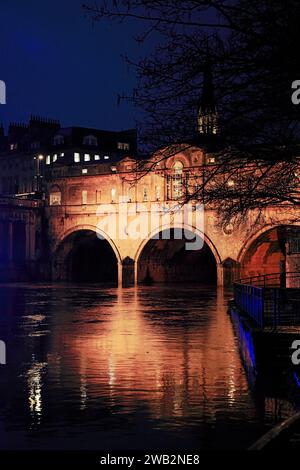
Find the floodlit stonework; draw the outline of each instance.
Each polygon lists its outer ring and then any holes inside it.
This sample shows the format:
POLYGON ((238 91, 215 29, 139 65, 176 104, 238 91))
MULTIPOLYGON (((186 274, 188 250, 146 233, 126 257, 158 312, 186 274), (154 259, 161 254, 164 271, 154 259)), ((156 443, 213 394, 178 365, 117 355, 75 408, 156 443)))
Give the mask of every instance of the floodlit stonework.
MULTIPOLYGON (((114 257, 117 265, 118 285, 130 285, 147 280, 156 282, 177 281, 183 280, 193 282, 200 280, 204 282, 215 282, 219 285, 230 285, 233 279, 240 276, 247 277, 284 270, 293 270, 299 267, 299 254, 289 251, 289 240, 298 236, 288 230, 287 207, 270 207, 264 214, 264 223, 258 226, 254 224, 255 212, 244 226, 235 227, 230 225, 222 226, 213 209, 205 208, 204 219, 204 227, 198 228, 196 220, 196 212, 192 214, 189 225, 184 227, 205 240, 202 250, 184 254, 184 240, 150 240, 153 236, 168 229, 176 229, 183 226, 176 222, 176 216, 170 208, 174 202, 174 191, 178 197, 179 187, 176 166, 181 162, 182 172, 181 185, 188 175, 189 180, 199 173, 199 167, 206 163, 204 153, 197 147, 183 150, 155 166, 149 171, 142 171, 136 179, 135 162, 132 158, 125 158, 113 166, 107 165, 102 169, 95 171, 91 168, 87 174, 75 174, 65 167, 57 168, 48 186, 46 214, 48 225, 52 265, 52 275, 55 280, 71 280, 70 267, 72 255, 76 256, 77 248, 87 235, 96 232, 102 217, 108 214, 101 215, 101 207, 113 207, 114 213, 121 217, 122 204, 118 199, 127 202, 129 212, 135 213, 141 203, 146 210, 144 219, 151 229, 151 205, 156 204, 160 208, 158 229, 152 232, 150 228, 144 240, 122 237, 112 238, 101 229, 101 234, 111 249, 111 258, 105 259, 105 263, 114 257), (165 223, 166 212, 170 213, 169 223, 165 223)), ((127 223, 131 223, 136 215, 129 216, 127 223)))

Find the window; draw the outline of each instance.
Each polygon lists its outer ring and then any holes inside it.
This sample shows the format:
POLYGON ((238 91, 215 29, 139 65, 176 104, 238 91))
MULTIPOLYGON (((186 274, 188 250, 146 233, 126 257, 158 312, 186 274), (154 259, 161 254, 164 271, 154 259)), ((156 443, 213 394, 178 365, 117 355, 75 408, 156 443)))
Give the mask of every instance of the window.
POLYGON ((148 190, 147 186, 144 186, 143 191, 143 201, 146 202, 148 201, 148 190))
POLYGON ((155 191, 155 195, 156 201, 159 201, 160 199, 160 186, 156 186, 155 191))
POLYGON ((64 143, 64 136, 60 135, 55 135, 53 139, 53 144, 56 146, 65 144, 64 143))
POLYGON ((60 157, 64 157, 65 154, 64 153, 60 153, 60 157))
POLYGON ((82 204, 85 205, 87 204, 87 190, 83 190, 82 193, 82 204))
POLYGON ((46 165, 50 165, 51 163, 51 157, 52 156, 48 155, 46 157, 46 165))
POLYGON ((135 188, 134 186, 130 186, 128 189, 128 202, 133 202, 135 199, 135 188))
POLYGON ((100 155, 94 155, 94 159, 95 161, 99 161, 100 159, 100 155))
POLYGON ((104 158, 105 160, 109 160, 110 157, 107 155, 105 155, 104 158))
POLYGON ((51 188, 50 193, 49 202, 50 206, 54 206, 61 205, 61 191, 59 187, 57 186, 55 186, 51 188))
POLYGON ((76 163, 80 162, 80 154, 78 153, 74 153, 74 162, 76 163))
POLYGON ((171 199, 171 179, 170 175, 167 175, 166 180, 166 199, 169 200, 171 199))
POLYGON ((173 199, 178 199, 183 196, 182 195, 182 191, 183 171, 183 165, 180 161, 176 161, 173 167, 173 199))
POLYGON ((189 194, 190 182, 190 176, 189 172, 186 171, 184 177, 185 175, 184 181, 186 194, 188 195, 189 194))
POLYGON ((53 163, 57 161, 57 154, 54 154, 53 157, 53 163))
POLYGON ((86 169, 82 169, 82 174, 87 174, 88 172, 88 170, 86 169))
POLYGON ((92 135, 87 135, 89 136, 85 136, 83 140, 83 144, 85 145, 92 146, 97 146, 98 144, 98 142, 97 137, 96 137, 92 135))
POLYGON ((96 190, 96 203, 100 203, 101 201, 101 192, 100 190, 96 190))
POLYGON ((10 150, 13 150, 11 151, 16 150, 17 150, 18 146, 18 144, 17 143, 14 143, 10 144, 10 150))
POLYGON ((90 154, 84 154, 84 160, 85 162, 90 161, 91 157, 90 159, 90 154))
POLYGON ((31 145, 31 149, 39 149, 40 147, 40 142, 36 141, 37 142, 32 142, 31 145))
POLYGON ((130 148, 130 147, 129 143, 122 142, 118 142, 117 144, 117 148, 120 150, 129 150, 130 148))
POLYGON ((112 202, 115 202, 116 200, 116 190, 117 189, 113 188, 111 190, 111 198, 112 202))

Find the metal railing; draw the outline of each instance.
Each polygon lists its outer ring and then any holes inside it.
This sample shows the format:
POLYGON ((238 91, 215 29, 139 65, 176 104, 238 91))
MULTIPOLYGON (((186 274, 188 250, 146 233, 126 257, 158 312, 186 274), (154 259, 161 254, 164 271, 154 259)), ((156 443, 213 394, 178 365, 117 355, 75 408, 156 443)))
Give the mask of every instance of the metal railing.
POLYGON ((257 287, 250 285, 234 283, 234 300, 236 304, 243 312, 247 314, 262 328, 264 327, 264 295, 263 288, 257 287))
POLYGON ((285 287, 291 282, 297 283, 300 288, 300 271, 294 271, 296 272, 291 271, 291 272, 280 272, 264 274, 249 277, 236 280, 236 283, 253 285, 263 287, 271 286, 276 287, 285 287))
MULTIPOLYGON (((248 316, 261 328, 270 327, 274 329, 281 326, 300 326, 300 288, 286 288, 280 287, 280 284, 276 285, 267 284, 267 276, 271 276, 272 282, 277 279, 272 275, 266 275, 264 276, 256 276, 256 278, 263 277, 262 285, 254 285, 255 279, 252 284, 240 281, 234 283, 234 300, 239 309, 248 316)), ((300 272, 296 273, 288 273, 295 276, 300 277, 300 272)), ((277 273, 277 278, 280 282, 280 273, 277 273)))

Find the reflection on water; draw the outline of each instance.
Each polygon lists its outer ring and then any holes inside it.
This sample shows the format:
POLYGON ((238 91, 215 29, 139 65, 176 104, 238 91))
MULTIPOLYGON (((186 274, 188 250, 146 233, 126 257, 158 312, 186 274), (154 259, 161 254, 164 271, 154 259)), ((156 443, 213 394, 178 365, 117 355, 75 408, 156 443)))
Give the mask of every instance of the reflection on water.
POLYGON ((221 289, 192 287, 143 287, 125 290, 102 288, 94 286, 24 286, 0 287, 1 312, 0 323, 0 337, 7 342, 7 365, 0 368, 0 448, 62 448, 111 450, 116 449, 186 449, 239 448, 248 446, 278 419, 282 419, 293 410, 285 400, 280 400, 280 413, 273 398, 257 397, 249 391, 248 381, 241 362, 237 340, 226 306, 230 293, 221 289))

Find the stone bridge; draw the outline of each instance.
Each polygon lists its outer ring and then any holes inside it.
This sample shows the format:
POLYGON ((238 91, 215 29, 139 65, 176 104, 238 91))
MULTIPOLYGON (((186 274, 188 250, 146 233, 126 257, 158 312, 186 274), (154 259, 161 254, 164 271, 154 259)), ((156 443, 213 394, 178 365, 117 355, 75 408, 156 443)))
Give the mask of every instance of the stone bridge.
POLYGON ((294 210, 283 205, 270 207, 265 211, 259 224, 255 223, 256 213, 252 214, 244 225, 235 227, 230 224, 223 226, 213 210, 205 207, 203 221, 195 204, 189 210, 188 222, 181 216, 184 211, 183 207, 174 211, 174 204, 178 206, 183 185, 187 180, 191 181, 205 162, 205 156, 201 150, 194 148, 179 153, 156 165, 136 179, 131 178, 135 171, 135 162, 128 157, 114 165, 108 164, 98 167, 58 167, 52 170, 47 190, 46 218, 48 222, 49 255, 53 280, 112 282, 125 286, 146 282, 197 282, 230 285, 234 278, 277 272, 300 270, 300 229, 297 225, 291 226, 289 222, 294 210), (201 240, 202 249, 186 250, 186 244, 190 236, 194 236, 194 242, 201 240), (134 226, 143 236, 131 236, 134 226), (125 207, 127 211, 127 221, 123 222, 125 207), (156 219, 153 225, 153 206, 156 219), (186 230, 181 237, 183 224, 186 230))
POLYGON ((24 200, 7 197, 0 197, 0 282, 5 281, 23 281, 40 277, 40 271, 43 254, 43 240, 45 237, 42 227, 42 214, 43 210, 41 201, 36 201, 24 200))

